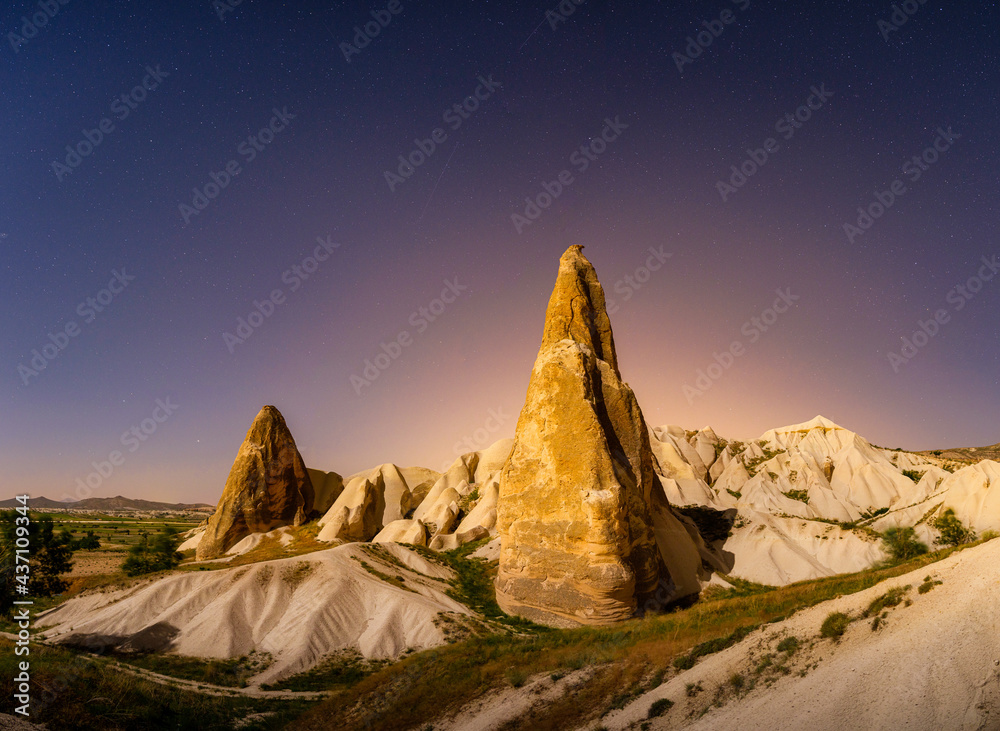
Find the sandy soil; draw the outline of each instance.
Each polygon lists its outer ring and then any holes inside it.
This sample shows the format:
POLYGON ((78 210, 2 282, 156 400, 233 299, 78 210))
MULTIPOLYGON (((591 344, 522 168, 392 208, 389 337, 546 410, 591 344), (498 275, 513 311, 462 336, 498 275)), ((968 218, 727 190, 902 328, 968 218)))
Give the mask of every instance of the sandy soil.
POLYGON ((646 721, 651 703, 664 697, 675 705, 662 716, 648 720, 650 729, 773 729, 777 731, 843 731, 847 729, 884 729, 988 731, 1000 730, 1000 538, 859 593, 831 600, 753 633, 741 643, 706 659, 601 721, 611 731, 637 728, 646 721), (870 603, 892 587, 906 587, 906 601, 888 610, 876 629, 872 628, 873 619, 860 616, 870 603), (831 612, 843 612, 855 619, 839 642, 819 637, 821 623, 831 612), (775 649, 779 641, 793 635, 803 644, 790 658, 775 649), (917 589, 927 576, 940 583, 922 595, 917 589), (775 662, 787 665, 789 674, 772 670, 775 662), (770 654, 772 665, 758 671, 765 656, 770 654), (742 676, 743 689, 734 687, 733 677, 742 676))

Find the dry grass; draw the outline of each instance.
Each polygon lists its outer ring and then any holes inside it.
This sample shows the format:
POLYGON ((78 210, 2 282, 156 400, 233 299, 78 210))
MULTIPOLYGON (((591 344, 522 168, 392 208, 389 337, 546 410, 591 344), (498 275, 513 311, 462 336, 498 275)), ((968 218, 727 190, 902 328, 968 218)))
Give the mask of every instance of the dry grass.
POLYGON ((282 544, 278 538, 271 536, 265 537, 252 549, 227 561, 221 561, 213 563, 200 563, 194 562, 182 564, 179 568, 191 570, 219 570, 256 563, 292 557, 332 548, 334 544, 319 541, 317 537, 320 529, 316 521, 302 526, 286 528, 292 535, 292 539, 287 546, 282 544))
POLYGON ((511 671, 524 678, 540 673, 551 674, 588 667, 596 669, 590 681, 567 697, 533 710, 535 714, 506 726, 511 731, 573 728, 592 721, 637 694, 655 677, 659 680, 672 671, 673 660, 685 654, 695 657, 725 646, 731 637, 738 639, 747 628, 783 619, 796 611, 836 597, 867 589, 886 579, 912 571, 949 555, 953 549, 935 552, 895 566, 773 588, 747 585, 680 611, 604 627, 478 637, 411 656, 373 674, 306 714, 292 728, 397 731, 421 726, 446 713, 453 712, 492 689, 509 686, 511 671))

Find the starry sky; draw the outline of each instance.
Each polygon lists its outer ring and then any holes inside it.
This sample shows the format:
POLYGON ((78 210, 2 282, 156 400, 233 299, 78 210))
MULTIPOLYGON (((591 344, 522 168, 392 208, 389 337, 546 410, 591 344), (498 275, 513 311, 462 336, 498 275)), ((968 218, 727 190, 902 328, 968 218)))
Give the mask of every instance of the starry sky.
POLYGON ((992 444, 999 440, 997 237, 1000 13, 995 3, 903 3, 912 15, 887 3, 769 3, 762 0, 615 3, 389 2, 330 4, 311 2, 68 2, 50 17, 41 3, 16 0, 0 11, 0 159, 0 293, 0 491, 63 498, 114 496, 216 503, 244 434, 261 406, 274 403, 284 415, 308 466, 346 474, 387 462, 440 469, 458 454, 512 436, 541 336, 544 310, 563 250, 581 243, 605 285, 621 368, 651 424, 712 425, 720 435, 744 439, 822 414, 884 446, 914 449, 992 444))

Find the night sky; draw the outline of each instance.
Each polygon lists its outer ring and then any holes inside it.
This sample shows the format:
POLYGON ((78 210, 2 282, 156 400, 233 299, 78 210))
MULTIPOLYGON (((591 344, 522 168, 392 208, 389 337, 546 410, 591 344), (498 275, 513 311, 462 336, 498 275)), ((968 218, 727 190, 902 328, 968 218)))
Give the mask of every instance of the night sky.
POLYGON ((117 495, 215 503, 250 421, 265 403, 282 410, 308 466, 347 474, 385 462, 441 468, 457 455, 512 435, 541 337, 544 310, 563 250, 582 243, 606 290, 622 370, 651 424, 711 425, 723 436, 744 439, 822 414, 884 446, 914 449, 994 444, 998 439, 998 256, 1000 11, 994 3, 780 3, 722 0, 636 4, 383 2, 342 4, 190 1, 164 3, 15 0, 1 12, 0 285, 5 316, 0 319, 0 497, 24 491, 55 498, 117 495), (80 492, 94 462, 108 473, 80 492))

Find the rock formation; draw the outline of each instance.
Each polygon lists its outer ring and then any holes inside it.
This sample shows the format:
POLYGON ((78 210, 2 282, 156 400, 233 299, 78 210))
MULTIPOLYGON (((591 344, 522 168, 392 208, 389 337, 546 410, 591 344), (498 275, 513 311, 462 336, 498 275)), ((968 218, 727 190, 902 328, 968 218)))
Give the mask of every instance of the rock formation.
POLYGON ((250 533, 266 532, 285 525, 301 525, 309 519, 314 509, 314 492, 310 477, 283 417, 274 406, 265 406, 255 418, 237 455, 215 512, 210 518, 205 532, 197 548, 197 559, 202 560, 218 557, 250 533))
POLYGON ((680 582, 671 579, 657 547, 652 515, 659 510, 669 510, 656 477, 647 427, 632 390, 621 380, 604 294, 591 263, 581 254, 581 246, 573 246, 561 257, 557 281, 547 308, 542 344, 530 379, 526 400, 517 424, 513 450, 501 473, 497 517, 501 546, 499 571, 496 582, 498 604, 507 612, 552 625, 604 624, 632 617, 649 597, 666 598, 680 582))

